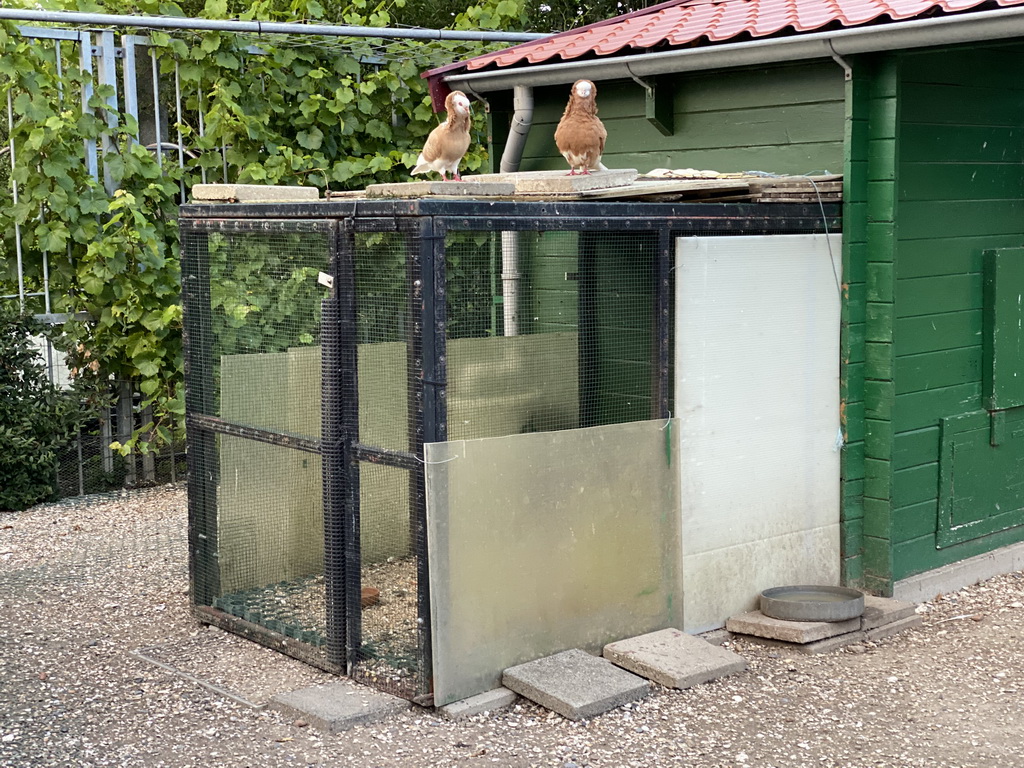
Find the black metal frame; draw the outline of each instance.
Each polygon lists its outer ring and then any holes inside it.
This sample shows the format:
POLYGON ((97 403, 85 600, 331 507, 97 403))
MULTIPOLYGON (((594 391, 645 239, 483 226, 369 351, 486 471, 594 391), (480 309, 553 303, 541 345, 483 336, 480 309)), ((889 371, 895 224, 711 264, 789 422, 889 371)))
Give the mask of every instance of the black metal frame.
MULTIPOLYGON (((410 471, 410 538, 417 547, 419 646, 428 680, 432 656, 423 445, 447 439, 446 235, 459 231, 578 231, 593 239, 614 231, 657 233, 652 352, 652 418, 668 417, 671 401, 673 266, 675 238, 683 236, 821 233, 841 231, 840 205, 808 204, 592 202, 541 202, 420 199, 416 200, 349 200, 312 203, 192 204, 181 207, 182 243, 214 231, 295 231, 295 227, 329 232, 333 289, 324 304, 321 335, 323 374, 322 436, 320 442, 234 424, 209 415, 212 382, 196 375, 202 355, 210 353, 209 325, 186 316, 184 340, 189 434, 189 536, 194 600, 199 617, 331 670, 353 673, 361 643, 359 482, 361 461, 410 471), (196 580, 196 562, 216 551, 215 477, 198 478, 198 468, 216 467, 215 435, 221 433, 322 454, 324 501, 324 557, 328 636, 326 661, 310 654, 295 641, 234 617, 220 617, 209 605, 217 585, 196 580), (358 232, 397 232, 406 235, 408 288, 408 452, 360 443, 356 344, 355 237, 358 232), (327 402, 341 404, 337 412, 325 406, 327 402)), ((188 267, 183 246, 183 294, 193 301, 209 297, 209 278, 188 267)), ((588 291, 580 285, 581 313, 588 311, 588 291)), ((581 274, 585 272, 586 247, 580 257, 581 274)), ((415 700, 429 703, 429 692, 425 691, 415 700)), ((581 402, 581 424, 587 425, 581 402)))

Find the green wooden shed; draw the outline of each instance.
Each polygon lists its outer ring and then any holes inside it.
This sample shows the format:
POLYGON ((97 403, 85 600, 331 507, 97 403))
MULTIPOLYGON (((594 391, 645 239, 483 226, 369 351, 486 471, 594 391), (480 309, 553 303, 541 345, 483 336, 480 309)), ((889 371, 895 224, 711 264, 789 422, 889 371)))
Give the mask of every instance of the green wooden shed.
POLYGON ((575 79, 594 80, 608 139, 603 163, 611 168, 686 168, 790 174, 843 173, 843 301, 839 360, 843 430, 840 507, 842 581, 885 595, 918 600, 1024 565, 1024 84, 1024 0, 983 1, 827 0, 673 0, 647 9, 427 72, 437 105, 449 89, 460 89, 489 105, 494 171, 566 168, 554 145, 553 133, 575 79))

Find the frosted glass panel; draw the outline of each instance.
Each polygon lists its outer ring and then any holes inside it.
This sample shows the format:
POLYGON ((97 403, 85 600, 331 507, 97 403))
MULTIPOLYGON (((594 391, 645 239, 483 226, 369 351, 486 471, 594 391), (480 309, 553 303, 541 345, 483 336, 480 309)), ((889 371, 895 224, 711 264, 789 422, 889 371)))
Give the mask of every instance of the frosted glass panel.
POLYGON ((676 424, 662 420, 426 445, 430 583, 432 612, 435 703, 440 706, 499 686, 502 671, 510 666, 574 647, 597 651, 607 642, 679 624, 681 617, 681 597, 676 424))

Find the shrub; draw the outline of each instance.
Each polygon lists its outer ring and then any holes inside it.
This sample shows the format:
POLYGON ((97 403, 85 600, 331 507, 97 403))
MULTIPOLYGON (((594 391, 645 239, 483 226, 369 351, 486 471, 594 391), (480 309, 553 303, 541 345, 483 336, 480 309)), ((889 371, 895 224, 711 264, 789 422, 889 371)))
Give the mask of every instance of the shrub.
POLYGON ((19 510, 55 496, 57 451, 69 438, 74 411, 73 400, 52 385, 32 338, 46 333, 47 329, 32 319, 0 304, 0 510, 19 510))

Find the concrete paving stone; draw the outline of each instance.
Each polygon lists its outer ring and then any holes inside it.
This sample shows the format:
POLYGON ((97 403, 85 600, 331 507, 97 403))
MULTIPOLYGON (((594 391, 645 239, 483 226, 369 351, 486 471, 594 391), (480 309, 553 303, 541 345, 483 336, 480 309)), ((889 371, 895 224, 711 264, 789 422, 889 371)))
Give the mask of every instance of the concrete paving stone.
POLYGON ((239 184, 199 184, 192 187, 192 201, 200 202, 305 202, 318 200, 320 196, 318 187, 271 185, 239 184))
POLYGON ((916 605, 913 603, 869 595, 865 595, 865 610, 861 617, 861 629, 866 631, 910 617, 915 615, 916 605))
POLYGON ((728 631, 724 628, 720 628, 700 633, 696 636, 716 646, 720 646, 732 640, 733 634, 728 631))
POLYGON ((865 632, 866 639, 874 641, 911 629, 915 629, 923 624, 923 618, 915 614, 898 620, 872 629, 865 632))
POLYGON ((288 716, 304 720, 320 730, 327 732, 340 732, 358 725, 378 721, 410 707, 409 701, 348 682, 341 682, 308 687, 273 696, 267 706, 288 716))
POLYGON ((813 655, 831 652, 852 644, 862 642, 867 638, 865 632, 858 630, 807 643, 795 643, 754 636, 748 636, 748 640, 764 645, 784 649, 789 653, 807 655, 813 655))
POLYGON ((784 641, 794 643, 808 643, 858 630, 862 627, 860 617, 840 622, 812 622, 783 620, 769 617, 757 610, 728 618, 725 629, 734 633, 784 641))
POLYGON ((623 704, 643 698, 651 690, 648 681, 615 666, 611 662, 578 649, 573 649, 506 669, 503 674, 502 682, 505 687, 569 719, 578 720, 593 717, 623 704))
POLYGON ((438 708, 443 715, 452 720, 458 720, 482 713, 502 710, 512 705, 518 697, 516 693, 504 687, 500 687, 438 708))
POLYGON ((684 689, 722 677, 744 671, 747 667, 746 660, 731 651, 674 628, 667 628, 662 630, 608 644, 603 649, 604 657, 624 669, 670 688, 684 689))

